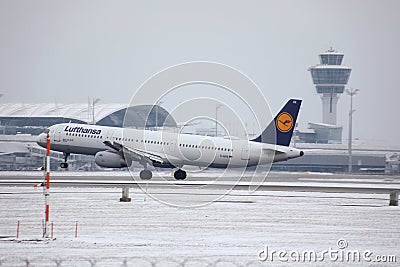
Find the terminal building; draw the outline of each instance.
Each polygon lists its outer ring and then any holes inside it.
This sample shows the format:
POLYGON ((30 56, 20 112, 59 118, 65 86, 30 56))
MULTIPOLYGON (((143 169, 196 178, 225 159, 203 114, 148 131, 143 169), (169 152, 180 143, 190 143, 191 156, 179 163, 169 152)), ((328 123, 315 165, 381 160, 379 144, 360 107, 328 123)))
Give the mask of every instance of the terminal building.
POLYGON ((0 104, 0 134, 6 135, 25 134, 37 135, 45 131, 48 126, 60 123, 72 123, 93 124, 107 126, 122 127, 126 113, 130 120, 125 123, 125 127, 144 128, 150 128, 163 126, 166 127, 176 127, 176 123, 174 120, 164 108, 150 105, 140 105, 127 108, 125 104, 98 104, 94 107, 87 104, 50 104, 52 103, 40 104, 6 103, 8 104, 0 104))

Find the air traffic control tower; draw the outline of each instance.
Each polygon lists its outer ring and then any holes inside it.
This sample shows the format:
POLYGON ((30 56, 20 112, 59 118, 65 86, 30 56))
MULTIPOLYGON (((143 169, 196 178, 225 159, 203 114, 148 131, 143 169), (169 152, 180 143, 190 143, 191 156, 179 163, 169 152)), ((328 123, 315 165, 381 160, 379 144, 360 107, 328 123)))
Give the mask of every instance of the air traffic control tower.
POLYGON ((337 125, 337 104, 339 97, 344 91, 350 76, 351 68, 341 65, 344 55, 336 51, 332 48, 331 48, 323 53, 319 54, 320 64, 313 66, 308 69, 311 73, 312 78, 316 91, 320 95, 322 102, 322 123, 309 123, 309 129, 312 129, 315 134, 315 142, 320 143, 342 143, 342 127, 337 125))
POLYGON ((322 101, 322 121, 324 124, 335 125, 337 124, 337 102, 341 93, 343 93, 349 79, 351 71, 351 68, 341 65, 344 55, 331 48, 320 55, 319 54, 320 64, 309 68, 317 93, 320 94, 322 101))

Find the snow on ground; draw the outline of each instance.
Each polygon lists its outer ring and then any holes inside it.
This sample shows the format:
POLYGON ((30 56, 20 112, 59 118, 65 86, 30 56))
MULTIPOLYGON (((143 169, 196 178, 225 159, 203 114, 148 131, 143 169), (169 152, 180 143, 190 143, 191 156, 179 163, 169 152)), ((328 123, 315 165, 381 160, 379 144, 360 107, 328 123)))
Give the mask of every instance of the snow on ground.
MULTIPOLYGON (((57 261, 62 262, 61 266, 152 266, 181 266, 186 259, 186 266, 218 265, 220 260, 226 266, 245 265, 288 265, 276 258, 263 262, 258 259, 258 253, 267 246, 271 250, 297 251, 312 250, 319 252, 330 249, 341 251, 349 250, 370 251, 375 255, 395 255, 400 262, 400 207, 388 207, 388 196, 371 194, 346 194, 291 192, 261 192, 251 195, 246 191, 236 191, 216 202, 196 208, 179 208, 160 203, 137 189, 131 189, 132 202, 119 202, 121 188, 52 188, 51 201, 51 220, 54 224, 54 240, 43 240, 41 226, 44 215, 44 198, 41 190, 28 187, 0 187, 0 236, 5 237, 0 239, 0 266, 26 266, 26 259, 33 266, 57 266, 57 261), (339 239, 344 239, 348 247, 342 250, 337 245, 339 239), (17 221, 21 221, 19 239, 15 238, 17 226, 17 221), (74 238, 76 222, 78 222, 78 237, 74 238)), ((219 190, 188 190, 156 188, 152 193, 153 197, 174 202, 191 203, 196 202, 200 204, 210 199, 209 194, 219 195, 219 190)), ((349 265, 349 262, 335 262, 328 259, 318 265, 349 265)), ((360 266, 371 265, 377 263, 361 261, 360 266)), ((302 262, 299 266, 317 264, 302 262)), ((385 263, 377 266, 396 266, 385 263)))

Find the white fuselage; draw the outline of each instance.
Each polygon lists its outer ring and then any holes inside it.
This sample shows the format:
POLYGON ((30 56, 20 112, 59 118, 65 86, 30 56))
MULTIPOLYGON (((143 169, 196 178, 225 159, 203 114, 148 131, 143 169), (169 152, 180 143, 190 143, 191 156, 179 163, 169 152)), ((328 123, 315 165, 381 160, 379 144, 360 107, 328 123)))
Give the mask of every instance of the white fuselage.
MULTIPOLYGON (((159 156, 163 159, 162 165, 168 165, 180 166, 187 165, 215 167, 219 168, 252 166, 266 164, 273 162, 282 161, 301 156, 303 152, 295 148, 270 144, 249 141, 247 140, 235 140, 218 137, 214 137, 186 134, 181 134, 163 131, 155 131, 123 128, 81 124, 66 123, 64 124, 58 124, 50 127, 49 131, 51 146, 51 150, 59 151, 65 153, 69 153, 93 155, 101 151, 113 150, 103 142, 116 143, 127 148, 137 149, 143 151, 159 156)), ((38 138, 38 145, 45 146, 46 141, 46 134, 41 134, 38 138)), ((130 160, 137 160, 134 157, 130 160)))

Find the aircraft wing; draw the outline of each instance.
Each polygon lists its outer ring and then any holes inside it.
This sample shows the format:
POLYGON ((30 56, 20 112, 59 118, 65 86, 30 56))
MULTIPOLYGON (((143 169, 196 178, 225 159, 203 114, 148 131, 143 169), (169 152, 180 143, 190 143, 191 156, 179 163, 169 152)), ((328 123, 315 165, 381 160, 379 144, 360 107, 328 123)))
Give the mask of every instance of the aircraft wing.
POLYGON ((149 163, 153 163, 154 162, 162 164, 164 162, 163 158, 159 155, 155 153, 151 153, 146 151, 135 148, 129 147, 125 145, 115 142, 113 142, 105 141, 104 144, 109 147, 121 154, 121 156, 123 156, 123 152, 128 153, 131 157, 137 161, 144 161, 149 163))
POLYGON ((131 155, 133 157, 140 161, 143 160, 150 162, 154 162, 162 164, 164 163, 164 161, 162 157, 154 153, 152 153, 138 149, 125 146, 123 146, 124 149, 128 151, 131 155))

